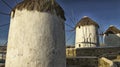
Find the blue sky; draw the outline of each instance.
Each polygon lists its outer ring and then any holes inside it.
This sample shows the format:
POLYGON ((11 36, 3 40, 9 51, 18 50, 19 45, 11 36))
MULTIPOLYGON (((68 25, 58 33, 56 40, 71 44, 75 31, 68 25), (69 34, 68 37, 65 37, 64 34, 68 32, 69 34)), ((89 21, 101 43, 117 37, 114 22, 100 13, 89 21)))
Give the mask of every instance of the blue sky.
MULTIPOLYGON (((120 1, 120 0, 57 0, 57 1, 61 6, 64 9, 66 18, 67 19, 66 22, 65 21, 66 29, 66 44, 69 45, 73 45, 74 43, 75 31, 70 31, 68 30, 72 30, 75 25, 83 16, 87 16, 94 20, 95 21, 100 25, 100 29, 101 31, 105 31, 109 26, 110 25, 114 25, 120 29, 120 3, 119 5, 120 1), (67 24, 69 24, 70 26, 66 25, 67 24), (69 27, 71 26, 72 26, 73 27, 69 27)), ((7 41, 8 33, 9 25, 4 26, 0 27, 0 44, 2 44, 6 42, 7 41)), ((0 13, 0 26, 7 23, 11 23, 8 21, 10 21, 10 17, 5 15, 1 15, 0 13)), ((8 7, 0 0, 0 11, 7 13, 10 13, 11 9, 8 7)), ((16 4, 15 0, 3 0, 5 1, 12 7, 14 7, 16 4)), ((16 0, 17 2, 17 3, 21 1, 22 0, 16 0)))

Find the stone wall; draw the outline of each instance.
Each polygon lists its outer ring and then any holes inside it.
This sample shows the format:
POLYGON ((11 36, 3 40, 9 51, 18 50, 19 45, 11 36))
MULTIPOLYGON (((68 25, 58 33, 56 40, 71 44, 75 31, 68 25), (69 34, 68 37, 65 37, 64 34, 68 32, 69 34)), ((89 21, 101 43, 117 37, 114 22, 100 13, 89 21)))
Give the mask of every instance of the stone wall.
MULTIPOLYGON (((104 65, 103 61, 100 62, 101 57, 104 57, 109 59, 110 60, 116 59, 118 57, 116 56, 120 54, 120 50, 119 52, 120 48, 120 47, 99 47, 97 48, 77 48, 79 49, 71 48, 66 48, 66 53, 67 61, 66 65, 67 63, 67 67, 100 67, 101 66, 100 63, 104 65)), ((109 64, 108 65, 109 67, 109 64)))
POLYGON ((98 67, 98 64, 100 67, 99 63, 100 63, 99 59, 102 57, 106 57, 110 59, 113 59, 117 57, 117 60, 118 59, 120 59, 120 56, 117 56, 119 57, 116 56, 120 54, 120 50, 119 52, 120 48, 120 47, 105 47, 101 48, 103 47, 99 48, 101 47, 97 48, 80 48, 76 49, 72 47, 73 48, 70 47, 68 48, 66 48, 66 57, 67 57, 66 61, 67 67, 86 67, 86 65, 89 65, 87 67, 98 67))
POLYGON ((115 57, 120 54, 120 50, 119 52, 120 48, 120 47, 100 47, 96 48, 76 48, 78 49, 72 48, 66 48, 66 56, 68 57, 72 57, 85 56, 93 56, 102 57, 106 57, 110 59, 112 59, 112 57, 115 58, 113 57, 117 58, 115 57))
POLYGON ((93 56, 102 57, 106 57, 110 59, 112 59, 116 58, 117 54, 118 56, 120 52, 119 49, 120 51, 120 47, 101 47, 97 48, 82 48, 76 49, 76 56, 93 56))
POLYGON ((91 57, 93 58, 89 57, 76 57, 72 58, 67 58, 67 63, 66 61, 67 67, 98 67, 98 58, 96 57, 91 57))

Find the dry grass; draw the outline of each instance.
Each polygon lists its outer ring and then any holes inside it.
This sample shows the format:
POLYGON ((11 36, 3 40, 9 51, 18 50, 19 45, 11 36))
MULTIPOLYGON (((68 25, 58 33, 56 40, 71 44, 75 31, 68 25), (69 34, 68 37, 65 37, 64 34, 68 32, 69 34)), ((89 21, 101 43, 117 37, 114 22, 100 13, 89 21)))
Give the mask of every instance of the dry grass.
MULTIPOLYGON (((16 9, 21 10, 26 9, 30 11, 36 11, 34 10, 38 11, 43 12, 48 12, 52 14, 56 13, 54 14, 58 16, 59 16, 63 19, 66 20, 64 14, 64 12, 60 5, 56 2, 54 1, 56 0, 25 0, 16 5, 16 7, 12 10, 14 13, 13 13, 14 15, 15 11, 16 9)), ((13 16, 13 17, 14 17, 15 16, 13 16)))
POLYGON ((115 34, 120 33, 120 30, 115 27, 116 26, 112 26, 110 27, 106 30, 105 34, 110 34, 108 33, 112 34, 115 34))
POLYGON ((94 21, 90 18, 89 17, 85 17, 83 18, 77 23, 76 27, 79 26, 92 25, 94 25, 99 28, 99 25, 94 21))

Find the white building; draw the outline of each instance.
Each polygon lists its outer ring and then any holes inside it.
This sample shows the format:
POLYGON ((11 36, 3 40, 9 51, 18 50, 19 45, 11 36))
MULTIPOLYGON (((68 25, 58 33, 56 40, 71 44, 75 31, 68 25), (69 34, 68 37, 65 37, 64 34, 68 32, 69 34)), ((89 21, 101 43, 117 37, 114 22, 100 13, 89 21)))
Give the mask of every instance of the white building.
POLYGON ((9 33, 7 50, 6 63, 5 67, 66 67, 66 63, 65 46, 65 34, 64 19, 65 21, 64 13, 63 9, 53 0, 23 0, 21 3, 17 4, 17 6, 12 10, 11 15, 10 28, 9 33))
POLYGON ((88 17, 86 16, 85 16, 77 23, 76 28, 76 33, 75 44, 75 48, 80 48, 91 47, 95 47, 99 45, 98 31, 99 25, 94 21, 88 17))
POLYGON ((120 46, 120 30, 115 27, 115 26, 112 25, 105 31, 104 36, 104 42, 106 46, 120 46))

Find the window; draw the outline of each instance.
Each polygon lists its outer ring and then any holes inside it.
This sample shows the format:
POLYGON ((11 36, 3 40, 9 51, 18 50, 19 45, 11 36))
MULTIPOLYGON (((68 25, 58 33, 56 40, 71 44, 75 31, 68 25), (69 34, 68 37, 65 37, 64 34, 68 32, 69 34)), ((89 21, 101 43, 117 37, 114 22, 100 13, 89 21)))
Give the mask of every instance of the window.
POLYGON ((79 46, 80 47, 81 47, 80 43, 79 46))

